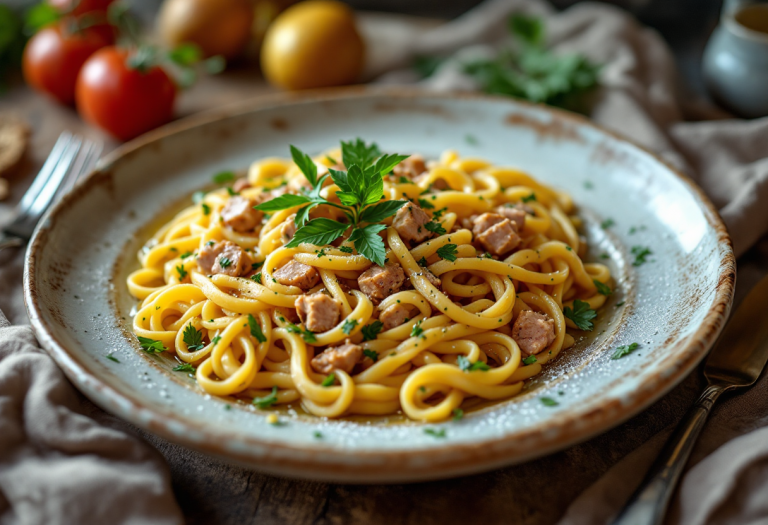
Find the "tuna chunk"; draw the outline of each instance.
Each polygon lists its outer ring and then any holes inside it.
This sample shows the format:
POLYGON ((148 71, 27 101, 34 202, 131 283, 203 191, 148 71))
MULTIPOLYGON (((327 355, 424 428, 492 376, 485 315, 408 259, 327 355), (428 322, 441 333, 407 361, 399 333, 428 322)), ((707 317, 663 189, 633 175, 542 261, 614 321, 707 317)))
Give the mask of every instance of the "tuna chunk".
POLYGON ((412 155, 394 167, 393 172, 396 178, 405 177, 412 180, 426 171, 426 165, 423 157, 419 155, 412 155))
POLYGON ((237 179, 233 186, 233 190, 237 193, 239 193, 244 190, 252 187, 247 178, 240 178, 238 179, 237 179))
POLYGON ((361 359, 363 355, 363 350, 361 346, 351 343, 348 338, 345 344, 337 347, 330 347, 321 353, 315 356, 311 361, 312 368, 318 373, 326 375, 342 369, 344 372, 351 373, 354 367, 361 359))
POLYGON ((358 279, 358 283, 360 290, 368 296, 372 300, 377 302, 399 291, 405 280, 405 275, 400 265, 388 264, 384 267, 374 265, 360 275, 358 279))
POLYGON ((401 304, 395 304, 383 310, 378 318, 383 324, 383 330, 386 331, 401 325, 407 321, 410 316, 410 312, 409 308, 401 304))
POLYGON ((497 213, 503 217, 509 219, 516 227, 516 232, 521 232, 524 227, 527 213, 526 210, 518 206, 513 207, 503 206, 497 207, 497 213))
POLYGON ((476 218, 473 230, 476 239, 492 254, 499 255, 509 252, 518 246, 521 240, 517 232, 515 224, 509 220, 497 214, 491 213, 485 213, 476 218))
POLYGON ((305 290, 312 288, 318 283, 320 278, 317 272, 313 267, 291 260, 285 265, 274 272, 273 276, 279 283, 288 286, 296 286, 305 290))
POLYGON ((404 241, 410 241, 421 242, 427 238, 432 234, 423 226, 430 221, 430 218, 417 204, 409 203, 399 209, 392 224, 404 241))
POLYGON ((197 264, 202 272, 208 275, 223 274, 235 277, 242 275, 250 271, 250 259, 245 251, 238 245, 230 241, 221 241, 214 244, 208 243, 201 249, 197 260, 197 264))
POLYGON ((331 329, 337 325, 339 320, 340 310, 338 303, 327 295, 323 293, 317 293, 310 295, 302 295, 296 302, 296 310, 301 320, 305 325, 307 329, 313 332, 325 332, 331 329))
POLYGON ((554 320, 550 319, 547 315, 531 311, 521 311, 512 328, 512 337, 517 343, 523 353, 527 355, 538 354, 549 346, 555 339, 555 329, 554 320))
POLYGON ((280 230, 281 238, 284 244, 287 244, 292 239, 294 234, 296 230, 295 219, 296 215, 292 214, 283 222, 280 230))
POLYGON ((223 224, 238 232, 248 232, 253 230, 262 221, 263 213, 252 208, 257 205, 256 201, 239 196, 233 196, 227 201, 226 205, 222 208, 221 215, 223 224))

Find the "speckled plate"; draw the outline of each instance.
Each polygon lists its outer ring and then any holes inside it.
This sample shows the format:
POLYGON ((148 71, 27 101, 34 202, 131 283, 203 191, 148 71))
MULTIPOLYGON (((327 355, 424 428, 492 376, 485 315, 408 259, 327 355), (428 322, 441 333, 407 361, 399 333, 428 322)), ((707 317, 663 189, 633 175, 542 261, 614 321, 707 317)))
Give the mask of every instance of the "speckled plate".
POLYGON ((349 482, 396 482, 432 479, 477 472, 541 456, 596 435, 634 415, 671 389, 701 360, 722 329, 730 307, 736 267, 727 232, 713 207, 697 187, 650 153, 571 114, 500 98, 426 94, 413 91, 349 89, 266 99, 171 124, 123 146, 102 161, 99 169, 61 202, 39 226, 31 244, 25 270, 25 295, 29 316, 40 341, 73 382, 88 397, 108 411, 165 438, 272 474, 349 482), (247 167, 252 160, 267 156, 287 156, 289 142, 314 153, 356 135, 377 142, 384 150, 437 155, 446 148, 520 168, 571 193, 583 214, 593 261, 606 253, 618 288, 598 318, 595 331, 564 353, 514 399, 475 407, 460 421, 427 426, 398 418, 329 420, 283 412, 281 426, 269 425, 263 413, 250 406, 206 395, 184 374, 171 371, 172 361, 152 358, 142 353, 130 334, 130 310, 135 303, 125 288, 125 276, 138 265, 135 254, 154 226, 185 204, 191 192, 206 185, 217 170, 247 167), (649 246, 653 253, 644 265, 633 267, 632 246, 649 246), (611 360, 616 346, 638 342, 641 348, 623 359, 611 360), (426 428, 445 429, 443 439, 424 432, 426 428), (615 225, 604 230, 599 223, 610 217, 615 225), (541 397, 556 399, 557 406, 545 406, 541 397), (110 352, 119 362, 105 358, 110 352))

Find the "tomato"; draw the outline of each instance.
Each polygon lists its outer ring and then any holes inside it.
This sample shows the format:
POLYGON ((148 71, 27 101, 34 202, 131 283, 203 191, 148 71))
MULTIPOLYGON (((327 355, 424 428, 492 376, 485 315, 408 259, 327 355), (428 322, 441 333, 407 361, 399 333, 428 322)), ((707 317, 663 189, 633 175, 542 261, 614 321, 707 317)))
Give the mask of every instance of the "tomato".
POLYGON ((96 51, 112 43, 109 32, 104 31, 104 26, 97 26, 75 31, 71 31, 72 19, 65 19, 56 24, 45 27, 36 33, 28 42, 23 52, 22 69, 25 80, 32 87, 55 98, 64 104, 72 104, 74 100, 76 79, 82 65, 96 51))
POLYGON ((76 92, 76 105, 79 113, 84 119, 108 132, 119 140, 128 140, 171 120, 176 92, 175 84, 164 70, 156 65, 142 70, 128 66, 129 51, 111 46, 98 51, 86 61, 77 79, 76 92))
POLYGON ((198 45, 206 57, 220 55, 229 60, 240 54, 250 39, 254 8, 249 0, 165 0, 158 15, 158 26, 160 35, 166 44, 173 47, 190 42, 198 45))
POLYGON ((97 11, 98 12, 106 12, 109 6, 114 0, 48 0, 48 3, 62 13, 77 15, 81 15, 85 13, 97 11))
POLYGON ((364 58, 364 45, 355 25, 354 14, 347 6, 339 2, 324 0, 312 0, 296 4, 282 13, 267 30, 261 51, 261 64, 264 75, 271 83, 289 89, 300 89, 324 87, 346 84, 355 81, 361 70, 364 58))

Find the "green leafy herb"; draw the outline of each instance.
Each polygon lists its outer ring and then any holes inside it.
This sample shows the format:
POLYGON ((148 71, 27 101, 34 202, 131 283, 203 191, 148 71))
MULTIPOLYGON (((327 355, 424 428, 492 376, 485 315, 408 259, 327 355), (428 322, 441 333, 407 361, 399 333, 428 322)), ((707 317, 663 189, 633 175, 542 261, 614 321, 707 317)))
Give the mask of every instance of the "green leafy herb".
POLYGON ((120 362, 111 352, 105 356, 105 358, 117 363, 121 363, 120 362))
POLYGON ((207 216, 208 215, 210 214, 211 210, 210 206, 205 203, 202 203, 201 207, 202 207, 203 214, 207 216))
POLYGON ((541 397, 540 400, 543 405, 550 407, 558 406, 559 404, 557 401, 549 397, 541 397))
POLYGON ((289 322, 286 330, 292 333, 296 334, 301 335, 304 340, 305 341, 310 343, 318 341, 317 340, 314 333, 306 329, 303 329, 289 322))
POLYGON ((619 359, 635 351, 639 347, 638 343, 635 342, 628 345, 619 346, 611 357, 614 360, 619 359))
POLYGON ((530 195, 521 197, 521 201, 524 203, 527 203, 533 201, 537 201, 536 195, 535 193, 531 193, 530 195))
POLYGON ((335 375, 336 374, 332 373, 325 377, 321 383, 321 386, 326 387, 332 386, 334 384, 335 380, 335 375))
POLYGON ((173 371, 182 372, 192 373, 194 374, 196 372, 196 368, 192 365, 189 363, 185 363, 177 365, 173 369, 173 371))
POLYGON ((189 351, 198 351, 204 348, 202 331, 198 331, 192 324, 188 324, 183 333, 183 338, 184 342, 187 346, 189 351))
POLYGON ((565 307, 563 312, 564 316, 572 321, 579 329, 587 331, 593 330, 594 326, 591 320, 595 318, 597 314, 595 310, 591 309, 589 303, 576 299, 573 303, 573 310, 569 307, 565 307))
POLYGON ((344 253, 351 254, 352 254, 354 250, 350 247, 346 246, 341 246, 337 248, 344 253))
MULTIPOLYGON (((54 7, 50 4, 44 2, 33 6, 27 11, 24 26, 25 32, 30 35, 35 33, 44 27, 54 22, 58 21, 61 17, 61 13, 54 7)), ((9 9, 4 6, 2 10, 9 9)))
POLYGON ((425 229, 429 231, 438 235, 442 235, 446 233, 446 231, 439 222, 431 221, 424 225, 425 229))
POLYGON ((413 337, 417 337, 422 335, 423 331, 423 330, 420 325, 421 325, 422 321, 418 321, 413 327, 410 336, 413 337))
POLYGON ((182 280, 188 275, 188 273, 185 269, 183 265, 177 265, 175 268, 179 276, 179 279, 182 280))
POLYGON ((603 229, 607 229, 615 225, 615 221, 611 218, 607 218, 601 222, 601 228, 603 229))
POLYGON ((601 259, 606 260, 610 258, 609 254, 605 253, 602 253, 600 256, 601 259))
POLYGON ((383 322, 377 320, 372 323, 363 327, 361 330, 365 341, 374 340, 378 337, 377 336, 381 331, 383 327, 383 322))
POLYGON ((457 257, 456 258, 457 252, 457 244, 446 244, 438 249, 436 253, 441 258, 452 262, 456 261, 457 257))
POLYGON ((255 262, 251 264, 251 269, 252 271, 257 269, 263 265, 265 261, 261 261, 259 262, 255 262))
POLYGON ((513 14, 508 21, 510 32, 526 44, 535 46, 543 44, 545 36, 544 28, 544 24, 542 20, 538 18, 529 16, 522 14, 513 14))
POLYGON ((151 339, 140 336, 137 336, 140 345, 144 351, 150 354, 158 354, 163 352, 168 349, 163 345, 161 341, 151 339))
POLYGON ((329 156, 330 155, 326 155, 325 159, 332 165, 337 165, 338 163, 334 158, 329 156))
POLYGON ((363 351, 363 355, 371 359, 374 363, 378 361, 379 356, 377 352, 368 349, 364 349, 363 351))
POLYGON ((465 372, 478 371, 486 371, 490 370, 490 366, 485 363, 481 361, 477 361, 473 363, 464 355, 459 355, 457 358, 457 362, 460 369, 465 372))
POLYGON ((595 279, 593 281, 597 289, 598 293, 599 293, 605 296, 608 296, 612 294, 612 291, 610 287, 603 283, 595 279))
POLYGON ((424 209, 434 209, 435 207, 432 203, 425 199, 419 197, 418 202, 419 206, 424 209))
POLYGON ((618 307, 623 306, 625 303, 625 301, 622 301, 618 303, 617 302, 615 306, 618 307))
POLYGON ((239 192, 234 191, 234 189, 230 187, 227 187, 226 189, 228 194, 230 197, 234 196, 239 195, 239 192))
POLYGON ((639 266, 647 262, 647 257, 652 255, 652 251, 648 247, 636 246, 631 247, 631 252, 635 257, 633 262, 633 266, 639 266))
POLYGON ((464 411, 460 408, 454 408, 452 412, 454 414, 453 415, 452 419, 456 421, 463 419, 464 415, 464 411))
POLYGON ((523 364, 528 365, 529 365, 533 364, 537 362, 537 359, 535 355, 532 355, 527 357, 522 360, 523 364))
POLYGON ((215 336, 211 339, 211 343, 214 345, 218 344, 222 337, 218 335, 216 336, 215 336))
POLYGON ((417 264, 422 267, 427 267, 428 263, 425 257, 422 257, 418 262, 417 260, 417 264))
POLYGON ((358 324, 358 321, 354 319, 347 319, 342 326, 342 331, 347 335, 351 334, 351 333, 358 324))
POLYGON ((179 257, 183 260, 189 257, 194 255, 194 252, 186 252, 179 257))
POLYGON ((323 434, 319 431, 314 431, 313 433, 313 437, 316 439, 321 439, 323 438, 323 434))
POLYGON ((398 179, 398 183, 401 184, 413 184, 413 182, 409 179, 407 177, 401 176, 398 179))
POLYGON ((425 434, 432 436, 436 438, 445 438, 446 436, 446 429, 439 429, 427 428, 423 430, 425 434))
POLYGON ((232 265, 232 261, 228 258, 226 257, 221 257, 218 262, 221 267, 225 269, 232 265))
POLYGON ((271 393, 267 396, 259 398, 258 397, 253 399, 252 403, 262 409, 269 408, 277 402, 277 393, 278 389, 277 386, 273 386, 271 393))
POLYGON ((264 343, 268 340, 264 334, 260 325, 257 321, 252 314, 248 314, 248 323, 251 335, 255 338, 261 343, 264 343))
POLYGON ((221 185, 234 181, 236 177, 234 171, 221 171, 213 176, 212 180, 213 180, 214 184, 221 185))
POLYGON ((251 275, 251 280, 258 283, 258 284, 262 284, 262 276, 261 272, 260 272, 256 274, 252 276, 251 275))

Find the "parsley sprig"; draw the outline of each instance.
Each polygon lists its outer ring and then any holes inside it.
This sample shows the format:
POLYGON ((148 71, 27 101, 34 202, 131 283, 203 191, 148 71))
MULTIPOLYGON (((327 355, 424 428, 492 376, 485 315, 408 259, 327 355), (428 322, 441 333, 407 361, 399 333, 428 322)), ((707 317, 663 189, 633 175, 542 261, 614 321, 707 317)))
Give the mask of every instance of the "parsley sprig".
POLYGON ((573 308, 565 307, 563 313, 565 317, 569 319, 581 330, 590 331, 594 328, 592 321, 597 315, 596 311, 590 308, 589 303, 576 299, 573 303, 573 308))
POLYGON ((151 339, 140 336, 137 337, 142 349, 149 354, 158 354, 163 352, 167 350, 161 341, 151 339))
POLYGON ((203 342, 203 335, 202 331, 198 331, 192 324, 188 324, 183 333, 183 338, 184 342, 187 346, 189 351, 198 351, 204 348, 205 344, 203 342))
POLYGON ((383 177, 409 156, 396 154, 382 154, 375 144, 368 145, 359 138, 354 141, 341 142, 342 160, 348 171, 342 171, 330 168, 328 174, 318 178, 317 166, 311 157, 294 146, 290 146, 292 158, 312 187, 300 195, 286 194, 256 206, 259 211, 270 212, 301 206, 296 213, 295 223, 298 228, 293 237, 286 247, 296 247, 303 242, 320 246, 329 244, 350 230, 349 241, 353 243, 357 252, 378 265, 384 266, 386 249, 379 233, 387 227, 379 222, 391 216, 407 201, 384 200, 383 177), (310 211, 321 204, 341 209, 348 222, 342 222, 327 218, 308 219, 310 211), (340 189, 335 193, 341 204, 329 201, 319 194, 329 176, 340 189))

